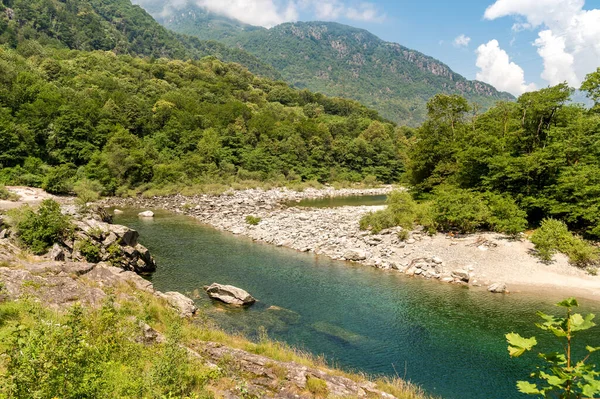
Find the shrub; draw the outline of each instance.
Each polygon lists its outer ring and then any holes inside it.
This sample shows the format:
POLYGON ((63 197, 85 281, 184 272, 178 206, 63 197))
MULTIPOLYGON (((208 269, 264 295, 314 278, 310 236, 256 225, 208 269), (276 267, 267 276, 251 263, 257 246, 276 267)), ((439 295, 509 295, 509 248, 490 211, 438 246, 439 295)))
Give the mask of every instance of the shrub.
POLYGON ((92 263, 96 263, 100 262, 101 258, 101 254, 99 246, 94 243, 91 240, 87 239, 78 243, 78 249, 81 254, 86 260, 88 262, 92 263))
POLYGON ((245 219, 246 223, 250 225, 258 225, 261 221, 262 220, 260 217, 256 217, 251 215, 247 215, 245 219))
POLYGON ((43 254, 52 245, 56 242, 62 240, 67 236, 71 229, 70 218, 62 214, 58 203, 53 200, 44 200, 37 211, 28 206, 13 210, 10 214, 13 220, 17 235, 22 242, 36 254, 43 254))
POLYGON ((19 200, 19 197, 15 194, 9 191, 2 185, 0 185, 0 200, 4 200, 15 201, 19 200))
POLYGON ((77 196, 76 203, 82 207, 86 207, 87 203, 97 201, 100 197, 100 193, 102 192, 103 188, 101 184, 94 180, 84 179, 77 182, 73 185, 73 190, 77 196))
POLYGON ((64 164, 50 169, 47 174, 41 187, 48 192, 54 194, 68 194, 71 192, 73 185, 73 180, 75 173, 74 165, 68 164, 64 164))
POLYGON ((511 235, 516 235, 527 228, 526 212, 519 208, 513 198, 489 192, 482 195, 490 210, 490 216, 488 222, 490 228, 495 231, 505 233, 511 235))
POLYGON ((316 397, 327 397, 329 393, 327 386, 326 381, 312 376, 308 376, 306 383, 306 387, 308 391, 312 393, 316 397))
POLYGON ((435 189, 435 197, 432 203, 432 209, 435 221, 439 230, 446 231, 456 230, 462 233, 469 233, 474 232, 486 225, 490 217, 490 212, 489 208, 480 196, 471 191, 449 186, 443 186, 435 189))
POLYGON ((536 230, 531 238, 539 257, 546 262, 551 261, 554 254, 558 252, 568 255, 570 263, 578 266, 583 267, 596 263, 599 257, 598 249, 593 246, 569 231, 567 226, 564 222, 549 218, 542 221, 541 227, 536 230))
POLYGON ((398 231, 397 236, 400 241, 406 241, 410 236, 409 232, 407 230, 403 229, 403 230, 398 231))
POLYGON ((371 229, 374 234, 378 233, 382 230, 396 226, 400 226, 406 229, 412 229, 417 216, 417 211, 418 205, 412 198, 410 194, 404 191, 395 191, 388 196, 387 203, 388 205, 386 209, 375 212, 371 212, 363 216, 360 221, 360 229, 363 230, 371 229))

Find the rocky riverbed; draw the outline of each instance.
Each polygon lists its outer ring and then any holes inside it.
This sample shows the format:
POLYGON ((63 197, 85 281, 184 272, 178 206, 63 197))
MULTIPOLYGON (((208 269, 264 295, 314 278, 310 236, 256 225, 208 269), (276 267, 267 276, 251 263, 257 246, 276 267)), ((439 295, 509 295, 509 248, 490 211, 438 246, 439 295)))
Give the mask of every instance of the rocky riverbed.
POLYGON ((365 206, 330 208, 304 208, 286 206, 292 201, 333 196, 383 195, 391 192, 392 186, 374 189, 358 190, 310 189, 300 192, 285 189, 233 191, 219 196, 206 195, 191 197, 178 196, 128 199, 111 198, 104 203, 108 206, 133 207, 141 209, 165 209, 176 213, 189 215, 220 230, 249 237, 254 240, 329 257, 333 259, 351 261, 378 268, 448 283, 481 287, 495 293, 507 292, 512 285, 519 287, 524 286, 575 288, 588 291, 593 295, 600 295, 600 279, 588 275, 583 271, 570 266, 564 257, 558 256, 552 265, 542 264, 530 254, 534 246, 527 240, 511 240, 498 234, 485 233, 459 237, 441 234, 430 236, 418 229, 408 232, 404 239, 399 238, 400 228, 389 229, 377 234, 359 230, 359 222, 361 215, 382 208, 365 206), (248 215, 254 217, 252 224, 247 221, 248 215))

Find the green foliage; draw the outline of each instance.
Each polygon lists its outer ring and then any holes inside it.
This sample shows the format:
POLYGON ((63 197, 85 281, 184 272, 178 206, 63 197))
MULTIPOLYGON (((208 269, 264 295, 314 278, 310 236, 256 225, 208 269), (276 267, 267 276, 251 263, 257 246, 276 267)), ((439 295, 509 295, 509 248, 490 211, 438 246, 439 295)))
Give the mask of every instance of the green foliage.
POLYGON ((76 202, 80 207, 85 208, 88 203, 96 201, 100 198, 100 194, 103 189, 102 185, 97 181, 86 179, 78 181, 73 185, 73 190, 77 196, 76 202))
POLYGON ((308 376, 306 383, 306 389, 316 397, 322 398, 326 398, 328 396, 329 392, 327 385, 325 381, 316 377, 308 376))
MULTIPOLYGON (((431 195, 440 184, 484 194, 482 199, 496 215, 487 220, 492 229, 513 234, 525 228, 524 219, 534 225, 549 217, 563 221, 572 229, 592 238, 600 237, 600 156, 597 145, 600 139, 599 116, 595 110, 587 110, 578 105, 568 104, 572 91, 565 83, 525 94, 513 103, 500 102, 482 115, 475 109, 471 111, 460 98, 442 95, 434 97, 428 104, 429 113, 427 121, 415 131, 409 142, 406 179, 412 186, 417 197, 431 195), (491 197, 488 192, 502 197, 491 197)), ((484 215, 474 209, 477 199, 469 201, 471 224, 480 225, 484 215)), ((590 75, 584 86, 593 93, 595 80, 599 79, 600 71, 590 75)))
POLYGON ((463 233, 472 233, 484 227, 491 215, 489 208, 480 196, 468 190, 464 190, 449 186, 441 186, 436 189, 434 198, 431 204, 432 210, 437 228, 443 231, 457 231, 463 233))
POLYGON ((0 200, 5 200, 16 201, 20 198, 18 196, 8 190, 2 185, 0 185, 0 200))
POLYGON ((259 217, 248 215, 245 219, 246 223, 250 225, 258 225, 261 221, 262 219, 259 217))
POLYGON ((12 217, 17 235, 22 243, 24 244, 36 254, 43 254, 49 247, 55 243, 65 239, 71 230, 70 218, 62 214, 58 203, 52 200, 44 200, 36 211, 28 206, 11 211, 10 216, 12 217))
POLYGON ((88 262, 93 263, 97 263, 101 261, 101 254, 100 247, 89 239, 84 240, 77 242, 77 249, 86 260, 88 262))
POLYGON ((589 266, 597 263, 600 255, 598 248, 595 247, 569 231, 567 226, 564 222, 549 218, 544 220, 539 228, 532 235, 531 240, 534 244, 537 251, 537 255, 543 260, 547 262, 551 261, 554 254, 558 252, 562 253, 568 256, 571 263, 578 266, 583 267, 589 266))
POLYGON ((125 312, 117 310, 110 298, 100 310, 86 310, 76 305, 64 316, 43 309, 36 305, 4 303, 0 305, 0 316, 2 320, 0 327, 1 346, 5 354, 0 361, 0 396, 14 398, 103 398, 126 397, 163 398, 211 397, 204 387, 211 380, 218 377, 218 373, 208 369, 195 359, 190 357, 180 344, 180 335, 176 330, 167 334, 167 343, 147 345, 131 338, 140 336, 140 329, 137 321, 125 312))
POLYGON ((375 234, 385 229, 397 226, 401 226, 405 229, 412 229, 413 225, 417 218, 417 204, 408 192, 404 191, 394 191, 387 197, 387 208, 376 212, 371 212, 363 216, 360 221, 360 229, 365 230, 369 229, 375 234))
POLYGON ((402 153, 405 147, 404 131, 385 121, 373 111, 355 102, 291 88, 283 83, 256 77, 237 64, 226 64, 214 58, 205 58, 199 61, 181 61, 164 59, 142 59, 105 52, 81 52, 45 48, 44 54, 28 60, 14 50, 0 48, 0 68, 6 69, 9 79, 0 79, 0 163, 0 181, 4 184, 31 184, 57 194, 78 193, 81 201, 93 199, 98 191, 105 195, 148 192, 170 193, 198 187, 244 185, 263 183, 276 185, 293 184, 309 181, 324 182, 335 181, 392 183, 398 180, 403 170, 402 153), (4 132, 15 133, 15 137, 5 140, 4 132), (305 105, 314 112, 304 114, 305 105))
MULTIPOLYGON (((46 49, 38 43, 54 48, 66 48, 84 51, 98 50, 157 58, 164 57, 183 59, 199 59, 206 56, 215 56, 225 61, 236 62, 261 75, 276 78, 280 76, 276 70, 252 55, 238 48, 229 48, 223 44, 212 41, 202 41, 192 37, 176 34, 163 28, 145 11, 128 0, 79 0, 75 2, 58 0, 13 0, 11 7, 14 12, 14 18, 9 21, 3 12, 0 16, 0 44, 6 44, 17 49, 21 55, 28 57, 45 55, 46 49)), ((59 78, 63 70, 57 64, 49 63, 44 66, 50 77, 54 79, 59 78)), ((154 72, 160 77, 164 72, 157 68, 154 72)))
MULTIPOLYGON (((600 349, 588 346, 585 347, 587 354, 582 360, 577 361, 573 359, 576 348, 572 345, 576 333, 587 330, 597 325, 593 321, 595 314, 583 315, 571 312, 578 304, 575 298, 569 298, 556 305, 566 309, 566 318, 561 318, 537 312, 544 322, 535 325, 542 330, 550 332, 561 342, 564 352, 541 353, 538 355, 545 363, 530 375, 539 382, 517 381, 517 388, 523 393, 548 398, 573 399, 582 397, 589 398, 596 396, 600 391, 600 372, 595 370, 595 365, 587 363, 591 356, 600 349)), ((511 357, 518 357, 531 350, 537 345, 536 337, 524 338, 516 333, 508 333, 506 338, 509 345, 508 350, 511 357)))

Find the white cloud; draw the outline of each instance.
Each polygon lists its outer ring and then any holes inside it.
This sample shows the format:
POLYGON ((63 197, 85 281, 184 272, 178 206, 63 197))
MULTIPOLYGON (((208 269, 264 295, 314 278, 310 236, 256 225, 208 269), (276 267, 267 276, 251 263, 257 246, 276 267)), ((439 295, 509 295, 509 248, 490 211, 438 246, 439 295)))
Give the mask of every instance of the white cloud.
POLYGON ((469 44, 471 40, 471 38, 463 34, 460 35, 454 39, 453 44, 456 47, 468 47, 469 44))
POLYGON ((298 20, 298 12, 297 5, 294 1, 280 2, 273 0, 195 0, 196 4, 218 14, 224 15, 242 22, 258 26, 271 27, 284 22, 293 21, 298 20))
POLYGON ((232 18, 248 24, 270 28, 271 27, 286 22, 292 22, 298 20, 300 12, 305 12, 320 20, 332 20, 345 19, 372 22, 381 22, 386 16, 371 2, 348 0, 133 0, 133 2, 156 12, 157 8, 163 17, 171 14, 176 10, 181 9, 189 3, 195 4, 212 12, 232 18))
POLYGON ((507 16, 513 16, 517 18, 524 18, 526 22, 520 21, 514 25, 513 30, 532 29, 539 29, 538 37, 533 44, 543 61, 544 67, 541 77, 552 85, 566 80, 571 85, 577 87, 585 77, 587 73, 591 72, 597 68, 600 60, 600 9, 584 10, 585 0, 498 0, 485 11, 484 18, 491 20, 507 16))
POLYGON ((523 69, 518 65, 511 61, 506 51, 501 49, 497 40, 491 40, 486 44, 482 44, 476 49, 477 57, 476 66, 481 70, 476 74, 476 79, 488 83, 492 85, 501 91, 506 91, 517 96, 525 92, 535 90, 535 84, 526 84, 523 69))

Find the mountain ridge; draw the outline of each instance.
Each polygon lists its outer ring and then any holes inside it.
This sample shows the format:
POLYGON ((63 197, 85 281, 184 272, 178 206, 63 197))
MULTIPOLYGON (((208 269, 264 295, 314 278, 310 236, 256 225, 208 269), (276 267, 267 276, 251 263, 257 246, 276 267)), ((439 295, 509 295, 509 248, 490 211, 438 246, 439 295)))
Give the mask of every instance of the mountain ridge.
POLYGON ((437 93, 459 94, 487 109, 498 100, 514 100, 511 94, 499 91, 484 82, 468 80, 437 59, 395 43, 385 41, 366 30, 332 22, 290 22, 281 24, 269 29, 257 27, 250 30, 243 24, 233 19, 216 15, 194 6, 183 9, 167 18, 163 17, 157 20, 167 28, 205 39, 216 39, 228 45, 245 50, 275 67, 287 82, 297 87, 321 92, 327 95, 352 98, 378 110, 387 118, 400 123, 416 125, 425 120, 427 100, 437 93))

